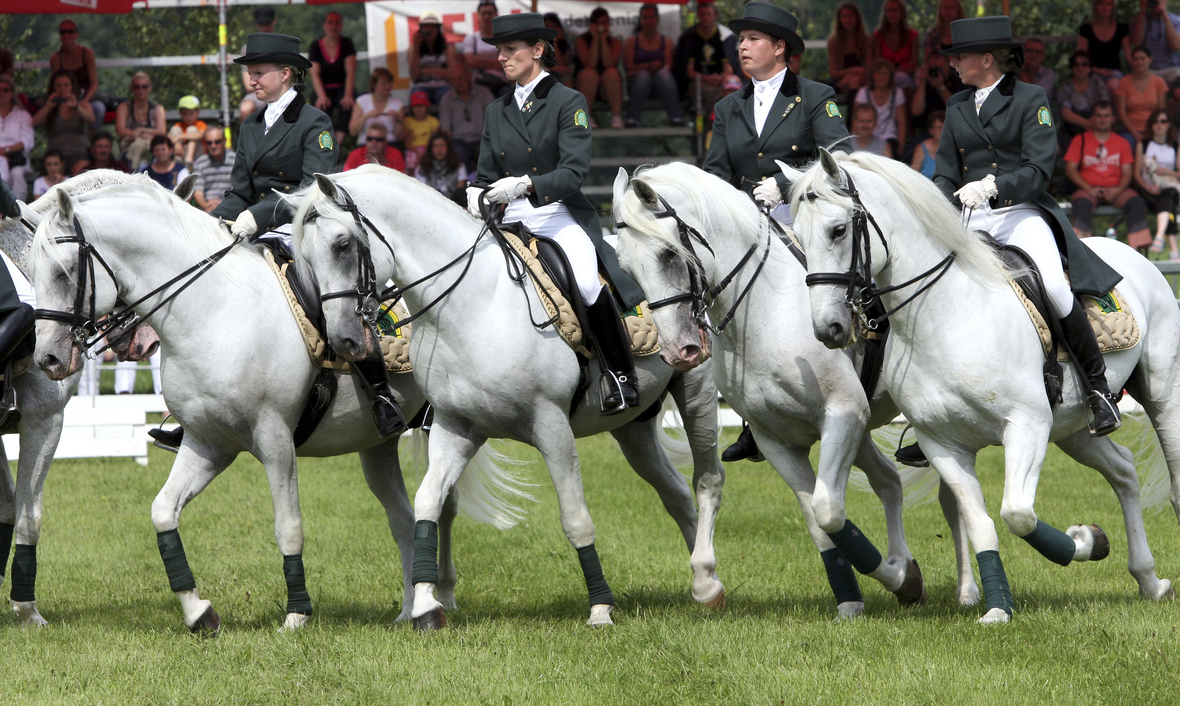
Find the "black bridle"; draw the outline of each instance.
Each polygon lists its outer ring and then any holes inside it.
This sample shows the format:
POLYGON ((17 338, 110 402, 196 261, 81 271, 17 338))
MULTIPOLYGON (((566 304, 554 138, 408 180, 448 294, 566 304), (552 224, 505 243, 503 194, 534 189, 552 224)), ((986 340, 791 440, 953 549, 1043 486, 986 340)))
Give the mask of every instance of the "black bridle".
POLYGON ((134 302, 99 319, 96 315, 96 283, 94 261, 98 261, 117 287, 117 281, 111 267, 86 239, 79 219, 76 213, 72 219, 73 235, 54 238, 54 242, 59 244, 76 243, 78 247, 77 284, 73 312, 39 308, 34 311, 34 318, 61 322, 69 325, 75 342, 90 356, 97 356, 132 333, 136 324, 151 317, 154 313, 172 301, 184 290, 215 265, 243 240, 240 236, 227 246, 195 264, 134 302), (140 318, 133 309, 186 277, 190 277, 140 318), (91 348, 114 329, 125 329, 120 333, 109 337, 106 344, 96 351, 90 352, 91 348), (89 306, 87 307, 87 288, 89 288, 89 306))
MULTIPOLYGON (((806 286, 825 285, 843 285, 847 288, 845 301, 856 319, 869 331, 875 331, 880 324, 935 284, 950 268, 957 255, 953 251, 937 264, 913 278, 902 283, 879 289, 872 282, 873 271, 869 225, 874 229, 886 253, 886 262, 882 269, 889 266, 892 257, 889 246, 880 227, 873 216, 864 205, 850 173, 841 169, 847 186, 837 189, 841 194, 851 199, 854 206, 852 221, 852 251, 849 269, 844 272, 829 272, 808 274, 805 279, 806 286), (873 299, 905 288, 927 278, 934 275, 905 300, 880 316, 870 319, 865 312, 867 306, 873 299)), ((804 196, 809 201, 815 201, 818 195, 811 191, 804 196)))
MULTIPOLYGON (((716 299, 732 282, 737 275, 752 258, 758 247, 758 242, 753 243, 736 265, 716 286, 710 286, 705 276, 703 265, 691 241, 696 240, 715 258, 715 253, 709 243, 697 229, 685 221, 661 195, 655 194, 664 210, 653 214, 655 219, 670 218, 675 219, 680 243, 689 255, 687 265, 689 281, 689 291, 677 294, 652 302, 648 302, 648 308, 653 311, 666 306, 683 302, 691 302, 693 318, 699 327, 719 336, 736 314, 738 308, 750 290, 764 266, 770 250, 769 215, 762 213, 762 226, 767 236, 764 250, 756 270, 721 321, 715 328, 709 324, 706 313, 716 299)), ((615 221, 616 229, 628 227, 625 222, 615 221)))

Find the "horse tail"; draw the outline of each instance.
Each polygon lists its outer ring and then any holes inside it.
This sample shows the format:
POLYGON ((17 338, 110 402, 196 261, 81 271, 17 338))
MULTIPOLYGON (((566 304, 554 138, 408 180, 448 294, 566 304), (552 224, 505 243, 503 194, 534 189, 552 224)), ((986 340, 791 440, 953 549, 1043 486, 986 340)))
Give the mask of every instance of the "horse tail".
POLYGON ((1145 411, 1140 409, 1123 414, 1122 435, 1119 442, 1132 452, 1139 475, 1141 504, 1145 510, 1161 511, 1168 504, 1171 487, 1171 480, 1166 457, 1150 419, 1145 411))
MULTIPOLYGON (((903 491, 903 507, 908 508, 927 503, 937 499, 940 479, 935 469, 931 466, 924 468, 916 468, 894 462, 898 470, 903 491)), ((887 424, 871 432, 874 441, 890 460, 894 459, 891 451, 897 448, 902 436, 904 425, 887 424)), ((867 477, 861 470, 853 468, 850 475, 849 482, 853 487, 866 492, 874 493, 867 477)), ((911 434, 908 439, 914 439, 911 434)))
POLYGON ((681 415, 673 400, 671 395, 667 395, 659 413, 656 418, 656 436, 659 444, 674 467, 682 469, 692 465, 694 460, 681 415), (676 435, 670 434, 669 429, 675 430, 676 435), (664 426, 667 420, 668 426, 664 426))

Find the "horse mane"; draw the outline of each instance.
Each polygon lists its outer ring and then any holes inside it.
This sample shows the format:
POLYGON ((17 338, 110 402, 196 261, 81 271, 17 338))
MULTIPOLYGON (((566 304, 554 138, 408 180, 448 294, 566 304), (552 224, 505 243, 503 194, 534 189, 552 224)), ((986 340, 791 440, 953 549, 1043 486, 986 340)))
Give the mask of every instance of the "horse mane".
MULTIPOLYGON (((948 251, 956 253, 956 263, 967 275, 981 284, 1006 288, 1011 274, 994 249, 982 238, 965 228, 961 220, 961 215, 930 180, 903 163, 864 151, 858 151, 851 154, 832 153, 838 164, 855 166, 880 177, 892 188, 893 194, 923 227, 926 236, 948 251)), ((797 214, 808 193, 813 193, 821 199, 844 203, 851 209, 852 201, 828 177, 818 161, 793 185, 791 196, 792 210, 797 214)))
MULTIPOLYGON (((687 162, 671 162, 659 166, 639 169, 632 178, 645 182, 659 193, 667 189, 674 189, 684 194, 691 200, 694 210, 693 216, 702 234, 735 230, 743 245, 753 245, 761 229, 760 213, 752 201, 741 191, 719 178, 687 162)), ((649 238, 678 254, 689 262, 694 260, 681 243, 677 235, 660 226, 656 213, 643 204, 634 189, 628 189, 620 204, 615 205, 616 217, 627 224, 632 233, 649 238)))

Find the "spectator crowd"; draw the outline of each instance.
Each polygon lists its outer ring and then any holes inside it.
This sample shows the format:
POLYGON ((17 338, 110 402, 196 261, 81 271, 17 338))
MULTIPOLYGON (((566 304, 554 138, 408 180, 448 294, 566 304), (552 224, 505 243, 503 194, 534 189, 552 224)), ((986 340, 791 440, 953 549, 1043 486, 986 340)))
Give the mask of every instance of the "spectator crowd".
MULTIPOLYGON (((1180 206, 1176 119, 1180 111, 1180 16, 1168 10, 1168 0, 1140 0, 1139 12, 1128 18, 1117 17, 1114 0, 1093 0, 1067 61, 1049 63, 1044 40, 1027 36, 1019 79, 1045 89, 1059 136, 1058 198, 1071 204, 1076 232, 1090 236, 1095 208, 1106 205, 1122 210, 1130 245, 1180 259, 1175 212, 1180 206)), ((82 43, 77 24, 68 18, 59 24, 60 47, 50 57, 50 75, 42 96, 20 96, 11 74, 12 54, 0 48, 0 176, 20 199, 31 200, 73 175, 97 168, 143 173, 170 189, 189 173, 198 175, 194 205, 211 212, 227 188, 235 153, 227 147, 226 126, 204 123, 198 98, 189 94, 167 107, 153 99, 151 76, 142 70, 129 76, 127 98, 110 100, 100 92, 95 54, 82 43), (169 124, 166 108, 175 109, 180 118, 169 124)), ((393 93, 395 76, 383 66, 370 71, 367 93, 358 94, 357 51, 338 12, 326 13, 322 34, 306 45, 311 63, 308 101, 330 115, 338 143, 356 147, 342 152, 344 170, 374 162, 404 172, 461 203, 477 160, 485 113, 495 99, 511 91, 492 46, 484 42, 500 9, 494 0, 473 0, 473 31, 459 39, 447 33, 439 13, 428 9, 411 22, 412 40, 406 54, 411 88, 405 101, 393 93)), ((675 38, 661 34, 659 6, 642 4, 633 33, 617 36, 607 9, 595 7, 576 36, 554 12, 544 18, 557 32, 555 77, 587 97, 591 126, 686 125, 693 116, 706 131, 717 100, 749 84, 738 59, 737 36, 722 23, 712 2, 698 2, 693 23, 675 38)), ((967 16, 962 0, 940 0, 932 26, 913 28, 905 0, 885 0, 877 18, 866 17, 857 1, 845 0, 836 6, 826 45, 827 74, 807 76, 833 86, 852 134, 851 147, 901 160, 931 177, 949 97, 965 88, 940 51, 951 43, 951 22, 967 16)), ((255 32, 276 32, 275 6, 254 9, 255 32)), ((238 120, 263 107, 250 92, 238 104, 238 120)))

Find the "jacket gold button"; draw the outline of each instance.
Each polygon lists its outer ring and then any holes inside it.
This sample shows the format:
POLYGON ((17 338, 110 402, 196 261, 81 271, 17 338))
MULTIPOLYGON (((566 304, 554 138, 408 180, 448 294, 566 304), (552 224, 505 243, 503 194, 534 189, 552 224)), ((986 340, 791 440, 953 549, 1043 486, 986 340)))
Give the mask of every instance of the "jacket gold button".
POLYGON ((291 188, 288 184, 286 187, 285 185, 285 190, 288 192, 290 192, 291 188))
POLYGON ((991 165, 991 166, 993 169, 997 168, 997 163, 993 162, 991 165))
POLYGON ((278 174, 279 177, 283 177, 284 175, 284 174, 281 170, 278 174))
POLYGON ((253 170, 253 176, 258 176, 259 172, 255 170, 254 172, 253 170))
POLYGON ((961 148, 959 150, 960 153, 965 153, 965 149, 961 148))
POLYGON ((505 172, 505 177, 510 176, 510 173, 509 172, 505 172))
POLYGON ((989 144, 988 147, 989 150, 994 150, 993 146, 989 144))
POLYGON ((793 150, 791 151, 798 151, 798 149, 796 145, 792 145, 791 149, 793 150))
POLYGON ((502 152, 500 154, 501 157, 504 157, 506 153, 502 152))
POLYGON ((533 149, 531 147, 527 149, 527 153, 531 154, 533 151, 533 149))
POLYGON ((757 154, 757 158, 761 159, 762 157, 763 159, 763 154, 764 153, 760 152, 757 154))
POLYGON ((532 171, 535 175, 538 171, 536 167, 535 166, 533 169, 532 167, 532 171))
POLYGON ((551 197, 547 196, 544 199, 546 203, 549 203, 551 201, 551 197))

